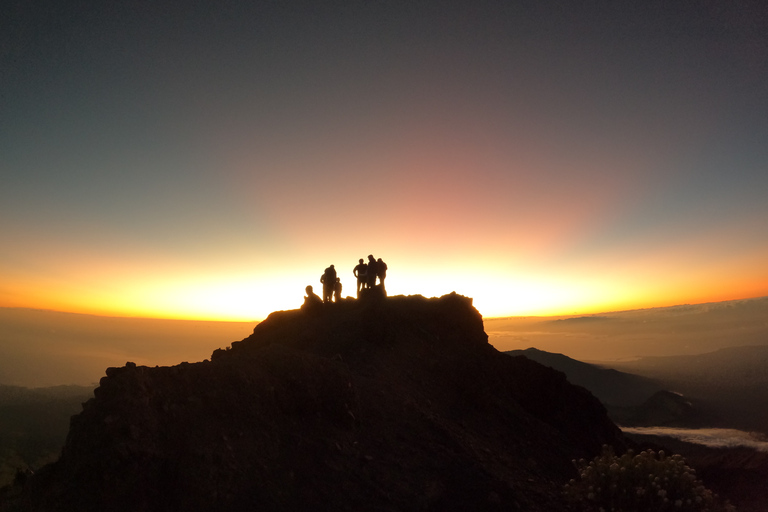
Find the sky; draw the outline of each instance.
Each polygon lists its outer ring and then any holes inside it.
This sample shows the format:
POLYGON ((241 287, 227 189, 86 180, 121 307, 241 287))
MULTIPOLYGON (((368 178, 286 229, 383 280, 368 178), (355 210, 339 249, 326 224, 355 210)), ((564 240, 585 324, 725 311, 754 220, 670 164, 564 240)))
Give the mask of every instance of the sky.
POLYGON ((437 296, 453 291, 470 297, 485 317, 582 313, 768 296, 768 8, 761 0, 644 1, 276 1, 6 0, 0 26, 0 305, 107 315, 212 320, 260 320, 274 310, 299 308, 307 283, 317 287, 324 267, 335 264, 347 295, 354 295, 353 267, 370 253, 388 263, 388 294, 437 296))

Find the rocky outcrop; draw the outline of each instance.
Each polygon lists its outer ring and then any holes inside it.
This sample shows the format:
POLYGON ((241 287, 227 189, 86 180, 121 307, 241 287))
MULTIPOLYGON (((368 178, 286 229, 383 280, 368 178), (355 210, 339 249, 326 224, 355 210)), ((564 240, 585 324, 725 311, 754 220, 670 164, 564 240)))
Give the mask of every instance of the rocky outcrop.
POLYGON ((563 374, 522 357, 507 357, 488 344, 481 317, 468 298, 452 294, 433 300, 418 296, 343 302, 308 311, 278 311, 256 326, 252 335, 227 349, 215 351, 210 361, 166 367, 111 367, 80 415, 74 417, 61 459, 30 480, 20 507, 29 510, 134 511, 293 510, 564 510, 560 489, 573 470, 571 459, 596 455, 604 442, 620 447, 625 441, 600 404, 587 390, 569 384, 563 374))

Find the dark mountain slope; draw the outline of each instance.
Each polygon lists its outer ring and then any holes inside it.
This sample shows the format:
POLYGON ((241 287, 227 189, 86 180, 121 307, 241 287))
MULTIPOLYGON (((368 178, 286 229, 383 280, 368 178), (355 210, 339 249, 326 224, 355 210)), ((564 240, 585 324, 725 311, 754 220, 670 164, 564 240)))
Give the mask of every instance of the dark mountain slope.
POLYGON ((582 388, 568 384, 564 375, 525 358, 502 355, 488 344, 480 315, 466 298, 452 294, 441 298, 401 297, 329 305, 316 312, 296 311, 276 312, 255 328, 252 336, 214 353, 211 361, 167 367, 111 367, 80 415, 75 416, 60 460, 30 480, 19 506, 24 510, 201 510, 564 510, 560 489, 572 473, 571 458, 595 456, 604 442, 621 447, 625 441, 596 398, 582 388))
POLYGON ((534 361, 562 372, 566 374, 570 382, 588 389, 605 404, 617 406, 632 406, 641 404, 655 393, 663 389, 662 384, 649 378, 637 375, 578 361, 562 354, 558 354, 542 351, 535 348, 531 348, 524 350, 512 350, 504 353, 514 356, 523 355, 534 361))

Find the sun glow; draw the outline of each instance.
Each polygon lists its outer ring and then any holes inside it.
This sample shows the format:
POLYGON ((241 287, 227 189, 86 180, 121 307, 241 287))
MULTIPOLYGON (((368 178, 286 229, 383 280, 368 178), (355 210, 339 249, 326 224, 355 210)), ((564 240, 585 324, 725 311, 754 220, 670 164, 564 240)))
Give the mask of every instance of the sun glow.
MULTIPOLYGON (((355 297, 355 279, 351 272, 356 260, 347 256, 360 250, 345 247, 304 260, 264 261, 254 262, 245 258, 229 261, 229 271, 205 273, 203 268, 224 266, 220 260, 194 266, 181 267, 168 261, 131 268, 121 263, 66 267, 66 278, 6 279, 0 289, 0 306, 27 307, 112 316, 224 321, 261 321, 274 311, 296 309, 302 305, 305 287, 310 284, 320 291, 319 277, 326 263, 336 262, 345 297, 355 297)), ((765 294, 766 282, 744 271, 744 278, 728 284, 729 293, 716 296, 708 289, 712 284, 680 271, 661 285, 650 277, 666 260, 633 259, 620 264, 602 260, 600 265, 558 265, 547 261, 534 265, 510 251, 488 251, 482 258, 456 252, 439 260, 431 256, 437 252, 398 247, 381 253, 390 266, 386 282, 388 295, 419 295, 437 297, 453 292, 472 298, 474 306, 485 317, 572 315, 761 296, 765 294)))
POLYGON ((133 290, 132 297, 127 297, 122 307, 133 307, 132 315, 185 319, 228 321, 247 321, 262 320, 273 311, 298 308, 302 304, 303 290, 306 285, 299 277, 267 278, 250 276, 230 277, 221 279, 206 279, 156 283, 133 290))

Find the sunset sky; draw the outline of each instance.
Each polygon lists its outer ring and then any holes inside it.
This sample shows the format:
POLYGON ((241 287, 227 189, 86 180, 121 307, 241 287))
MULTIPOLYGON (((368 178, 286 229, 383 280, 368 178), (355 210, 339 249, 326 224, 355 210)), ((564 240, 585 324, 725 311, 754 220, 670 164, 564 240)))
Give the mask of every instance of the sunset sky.
POLYGON ((0 306, 131 316, 220 320, 259 320, 274 310, 300 307, 306 284, 318 287, 323 268, 335 263, 347 295, 354 295, 353 266, 370 253, 387 261, 389 294, 441 295, 453 291, 472 297, 483 316, 570 314, 768 296, 768 8, 763 0, 641 1, 316 1, 25 1, 4 2, 0 31, 0 306))

